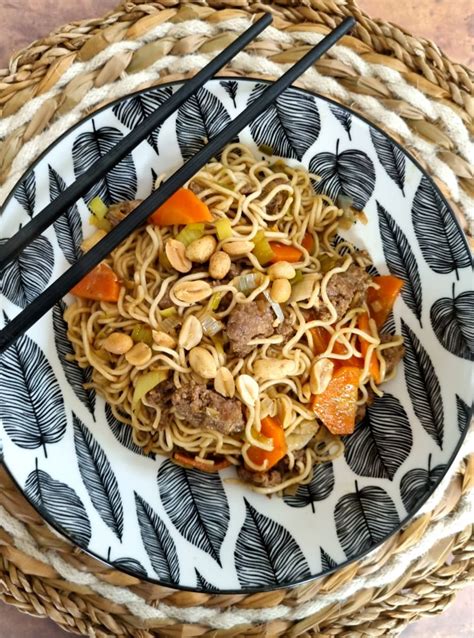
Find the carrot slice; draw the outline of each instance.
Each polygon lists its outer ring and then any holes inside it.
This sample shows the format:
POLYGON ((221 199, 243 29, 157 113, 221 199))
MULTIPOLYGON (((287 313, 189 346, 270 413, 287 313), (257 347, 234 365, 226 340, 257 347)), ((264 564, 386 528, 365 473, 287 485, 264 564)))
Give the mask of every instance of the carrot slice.
POLYGON ((273 451, 264 450, 255 446, 250 447, 248 451, 248 455, 251 461, 257 465, 263 465, 264 461, 267 460, 267 470, 272 467, 286 455, 287 451, 287 445, 284 430, 282 425, 278 419, 270 417, 265 417, 261 422, 261 429, 260 433, 264 436, 273 440, 273 451))
POLYGON ((228 467, 232 464, 228 460, 224 458, 218 461, 214 461, 213 465, 204 462, 197 457, 192 457, 178 452, 173 455, 173 459, 179 464, 186 467, 200 470, 209 473, 215 473, 228 467))
MULTIPOLYGON (((369 366, 369 373, 376 383, 380 383, 380 369, 379 362, 375 353, 373 351, 369 366)), ((371 334, 369 324, 369 317, 367 313, 364 313, 359 316, 358 323, 359 329, 369 335, 371 334)), ((362 365, 363 365, 370 345, 367 340, 359 337, 360 348, 363 356, 362 365)))
MULTIPOLYGON (((326 351, 330 341, 331 336, 330 333, 321 326, 311 329, 313 337, 314 350, 315 354, 321 354, 326 351)), ((350 366, 363 367, 363 359, 353 356, 348 359, 341 360, 337 359, 332 359, 335 366, 350 366)), ((341 355, 348 353, 346 347, 338 341, 335 341, 333 349, 333 353, 341 355)))
POLYGON ((182 188, 177 191, 149 217, 149 222, 159 226, 179 225, 200 222, 209 222, 214 220, 206 204, 199 199, 190 189, 182 188))
POLYGON ((300 250, 295 247, 282 244, 278 242, 269 242, 274 255, 271 260, 271 263, 275 263, 281 261, 286 261, 290 263, 294 263, 300 261, 303 255, 300 250))
POLYGON ((120 283, 115 273, 109 265, 104 262, 99 264, 78 283, 71 289, 71 293, 79 297, 96 301, 114 302, 118 301, 120 290, 120 283))
POLYGON ((375 321, 378 328, 381 328, 385 322, 405 281, 391 275, 386 276, 375 276, 372 281, 378 285, 380 289, 369 288, 367 295, 368 304, 370 309, 370 315, 375 321))
POLYGON ((312 399, 312 406, 316 415, 324 424, 331 433, 338 435, 349 434, 353 432, 355 427, 355 420, 357 408, 357 402, 358 386, 361 372, 359 368, 350 366, 344 366, 335 370, 334 374, 329 384, 324 392, 318 395, 314 395, 312 399))
POLYGON ((308 251, 308 253, 312 254, 314 250, 314 244, 315 244, 313 235, 310 233, 306 233, 303 238, 302 242, 302 246, 308 251))

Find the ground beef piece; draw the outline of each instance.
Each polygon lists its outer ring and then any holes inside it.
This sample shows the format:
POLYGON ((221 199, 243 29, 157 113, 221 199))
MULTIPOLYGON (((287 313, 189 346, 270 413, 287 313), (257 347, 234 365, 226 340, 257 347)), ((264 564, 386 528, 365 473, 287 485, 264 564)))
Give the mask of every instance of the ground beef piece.
POLYGON ((191 426, 201 429, 218 431, 224 434, 230 434, 242 432, 245 425, 241 401, 234 399, 225 398, 202 384, 191 382, 174 391, 171 400, 177 416, 191 426))
POLYGON ((227 323, 227 335, 229 339, 232 352, 239 356, 245 356, 252 351, 253 346, 249 345, 249 341, 258 337, 270 337, 274 332, 273 323, 275 319, 273 312, 266 300, 260 298, 255 301, 244 304, 237 304, 230 314, 227 323))
POLYGON ((293 336, 295 332, 295 328, 287 317, 285 317, 284 321, 278 325, 276 329, 276 333, 283 336, 283 344, 287 343, 292 336, 293 336))
MULTIPOLYGON (((405 349, 403 345, 400 345, 388 348, 381 351, 386 363, 386 376, 389 376, 396 368, 399 363, 403 358, 405 354, 405 349)), ((387 343, 393 340, 393 337, 390 335, 381 335, 381 343, 387 343)))
MULTIPOLYGON (((274 215, 278 213, 282 208, 286 200, 289 195, 288 191, 282 190, 277 193, 266 205, 266 210, 267 214, 274 215)), ((277 186, 283 184, 288 184, 288 181, 281 178, 276 178, 270 182, 263 190, 263 196, 267 196, 266 195, 277 186)))
POLYGON ((148 402, 157 406, 163 409, 170 408, 172 407, 172 400, 171 402, 172 395, 175 390, 175 385, 171 379, 167 379, 158 385, 152 390, 147 394, 147 398, 148 402))
POLYGON ((170 292, 171 285, 169 285, 160 301, 159 301, 158 305, 159 309, 163 310, 168 308, 174 305, 171 299, 169 290, 170 292))
POLYGON ((283 476, 278 470, 274 469, 267 472, 256 472, 249 470, 243 466, 240 466, 236 468, 238 476, 242 482, 251 484, 257 487, 271 487, 279 485, 283 482, 283 476))
POLYGON ((291 471, 289 469, 289 458, 286 456, 280 461, 273 468, 266 472, 258 472, 252 471, 243 466, 237 467, 237 474, 242 481, 258 487, 273 487, 279 485, 292 476, 299 474, 299 470, 295 465, 299 462, 304 462, 307 453, 303 450, 296 450, 292 453, 295 459, 295 464, 291 471))
MULTIPOLYGON (((343 318, 347 311, 351 308, 362 305, 365 303, 368 286, 371 280, 370 275, 362 268, 352 263, 347 271, 333 275, 328 282, 327 289, 328 296, 335 308, 337 313, 337 320, 343 318)), ((330 318, 330 312, 328 308, 324 306, 317 312, 317 319, 326 320, 330 318)))
POLYGON ((106 217, 113 227, 117 226, 120 222, 134 210, 143 200, 131 200, 114 204, 110 206, 107 212, 106 217))

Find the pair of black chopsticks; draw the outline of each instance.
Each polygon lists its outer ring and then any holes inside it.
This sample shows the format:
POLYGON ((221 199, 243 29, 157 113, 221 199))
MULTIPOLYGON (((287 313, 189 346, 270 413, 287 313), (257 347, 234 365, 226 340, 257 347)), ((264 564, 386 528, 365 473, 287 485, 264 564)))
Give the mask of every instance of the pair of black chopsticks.
MULTIPOLYGON (((62 297, 142 223, 177 190, 181 187, 231 140, 261 113, 308 68, 355 25, 354 18, 347 18, 273 84, 269 85, 258 100, 248 107, 169 178, 99 242, 73 265, 0 331, 0 353, 5 350, 59 301, 62 297)), ((129 153, 219 70, 226 64, 273 20, 267 13, 238 38, 194 77, 188 81, 172 96, 140 125, 124 138, 106 155, 99 160, 2 246, 0 258, 0 271, 80 197, 85 194, 94 183, 129 153)))

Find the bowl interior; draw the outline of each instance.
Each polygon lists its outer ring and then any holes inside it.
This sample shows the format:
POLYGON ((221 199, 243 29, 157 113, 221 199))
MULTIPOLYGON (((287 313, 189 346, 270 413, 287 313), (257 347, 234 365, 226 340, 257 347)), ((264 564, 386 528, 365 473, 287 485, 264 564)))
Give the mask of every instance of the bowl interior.
MULTIPOLYGON (((133 444, 128 429, 116 421, 100 397, 82 387, 88 376, 67 359, 71 350, 62 316, 66 298, 2 356, 0 433, 5 466, 30 501, 53 526, 90 553, 136 575, 176 587, 240 592, 292 585, 327 572, 374 549, 417 511, 444 475, 461 442, 471 410, 470 361, 473 333, 471 263, 467 244, 449 208, 429 178, 409 156, 379 130, 345 108, 301 90, 290 89, 239 137, 260 156, 262 147, 321 176, 317 188, 334 198, 343 193, 352 197, 355 206, 365 212, 368 224, 357 223, 343 238, 368 251, 378 274, 392 273, 406 281, 386 330, 405 336, 406 356, 395 379, 384 386, 385 396, 376 400, 352 436, 347 437, 344 457, 316 467, 312 481, 291 497, 269 499, 233 482, 232 469, 213 476, 181 468, 162 457, 148 458, 133 444)), ((265 84, 251 80, 213 79, 89 192, 86 201, 99 194, 107 203, 148 196, 157 175, 173 171, 262 91, 265 84)), ((179 87, 174 85, 146 90, 115 102, 81 122, 49 148, 18 184, 3 210, 2 235, 11 236, 79 175, 179 87)), ((87 205, 81 200, 23 252, 3 276, 3 322, 12 318, 78 257, 81 239, 89 233, 87 205)))

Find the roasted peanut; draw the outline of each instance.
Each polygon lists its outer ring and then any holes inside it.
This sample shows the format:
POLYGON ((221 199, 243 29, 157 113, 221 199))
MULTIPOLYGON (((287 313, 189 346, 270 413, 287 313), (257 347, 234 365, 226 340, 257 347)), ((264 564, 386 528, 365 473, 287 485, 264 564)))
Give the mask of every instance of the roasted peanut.
POLYGON ((286 279, 276 279, 272 285, 270 294, 273 301, 277 303, 283 303, 287 302, 291 295, 292 290, 290 282, 286 279))
POLYGON ((216 391, 223 396, 231 398, 235 396, 235 382, 232 374, 229 369, 225 367, 222 367, 218 369, 216 376, 214 380, 214 387, 216 391))
POLYGON ((212 278, 220 280, 224 278, 228 273, 230 269, 231 265, 231 260, 228 254, 222 251, 216 251, 211 257, 209 263, 209 273, 212 278))
POLYGON ((147 364, 150 360, 152 356, 152 352, 150 347, 146 343, 140 342, 134 345, 125 355, 127 362, 134 366, 142 366, 147 364))
POLYGON ((203 331, 201 323, 195 315, 189 315, 184 321, 179 334, 178 344, 186 350, 190 350, 199 344, 203 336, 203 331))
POLYGON ((255 360, 253 368, 256 377, 262 380, 275 380, 296 374, 297 368, 295 361, 288 359, 283 359, 270 358, 266 359, 255 360))
POLYGON ((210 352, 201 346, 198 346, 191 349, 188 356, 189 358, 189 363, 194 372, 206 379, 211 379, 215 378, 217 371, 217 367, 213 357, 210 352))
POLYGON ((254 249, 254 243, 250 241, 242 240, 237 240, 226 243, 222 246, 222 250, 226 252, 229 256, 234 257, 242 256, 250 252, 254 249))
POLYGON ((250 407, 253 407, 259 399, 259 388, 258 384, 254 378, 246 374, 242 374, 237 377, 236 384, 237 389, 239 393, 241 399, 243 403, 250 407))
POLYGON ((177 299, 188 304, 192 304, 203 300, 212 294, 212 288, 208 282, 200 280, 196 280, 194 281, 186 281, 178 282, 173 286, 173 291, 177 299))
POLYGON ((187 259, 193 262, 202 264, 209 260, 211 256, 214 252, 217 244, 215 237, 211 235, 207 235, 195 240, 188 245, 185 252, 187 259))
POLYGON ((106 338, 103 344, 104 349, 113 354, 121 355, 126 353, 133 347, 134 343, 131 337, 125 333, 119 332, 113 332, 106 338))
POLYGON ((183 243, 174 239, 167 239, 165 246, 165 252, 169 262, 174 269, 181 273, 186 273, 190 271, 192 267, 192 262, 186 257, 186 249, 183 243))
POLYGON ((268 269, 268 274, 271 280, 284 279, 293 279, 297 273, 294 268, 288 261, 281 261, 271 265, 268 269))
POLYGON ((157 346, 164 347, 170 349, 174 349, 176 346, 176 340, 170 335, 163 331, 158 331, 152 330, 152 337, 154 342, 157 346))
POLYGON ((313 362, 310 371, 310 378, 309 383, 312 394, 321 394, 326 390, 333 374, 334 368, 334 363, 329 359, 323 358, 313 362))

